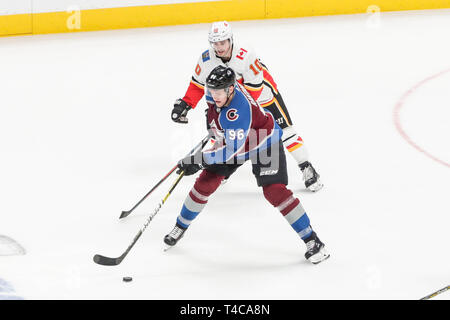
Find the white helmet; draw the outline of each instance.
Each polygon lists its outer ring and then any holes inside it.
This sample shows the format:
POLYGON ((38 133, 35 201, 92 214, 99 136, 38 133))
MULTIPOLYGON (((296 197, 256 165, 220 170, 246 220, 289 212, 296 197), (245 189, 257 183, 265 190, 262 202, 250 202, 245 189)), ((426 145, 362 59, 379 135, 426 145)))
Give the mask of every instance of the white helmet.
POLYGON ((211 26, 208 36, 208 39, 211 44, 215 42, 223 41, 229 39, 230 41, 230 45, 232 45, 233 40, 233 36, 231 28, 231 25, 226 21, 221 21, 219 22, 214 22, 211 26))

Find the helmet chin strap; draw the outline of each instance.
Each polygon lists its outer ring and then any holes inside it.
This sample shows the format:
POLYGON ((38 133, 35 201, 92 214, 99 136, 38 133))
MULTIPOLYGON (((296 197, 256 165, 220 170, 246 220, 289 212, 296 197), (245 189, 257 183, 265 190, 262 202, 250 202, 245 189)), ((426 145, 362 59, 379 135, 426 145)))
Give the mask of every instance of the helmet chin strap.
POLYGON ((225 58, 227 61, 231 60, 231 58, 233 50, 233 45, 231 39, 229 39, 230 41, 230 47, 228 51, 229 55, 229 57, 225 58))
POLYGON ((227 87, 225 90, 225 91, 227 95, 227 100, 225 104, 223 105, 226 106, 230 101, 230 99, 234 92, 234 91, 230 93, 230 87, 227 87))

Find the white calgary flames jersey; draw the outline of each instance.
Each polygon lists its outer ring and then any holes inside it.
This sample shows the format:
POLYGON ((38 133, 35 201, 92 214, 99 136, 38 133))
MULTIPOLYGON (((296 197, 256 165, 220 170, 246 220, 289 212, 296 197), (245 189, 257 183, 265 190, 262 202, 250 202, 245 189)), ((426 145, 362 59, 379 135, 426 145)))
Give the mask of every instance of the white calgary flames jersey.
POLYGON ((207 77, 214 68, 220 65, 226 66, 232 68, 236 74, 236 80, 243 84, 245 89, 253 96, 262 107, 273 102, 274 97, 272 89, 277 93, 276 85, 265 67, 257 57, 254 51, 247 47, 243 47, 238 44, 234 43, 233 46, 231 59, 224 63, 215 53, 213 48, 208 49, 201 54, 195 69, 192 80, 195 84, 204 88, 207 77))

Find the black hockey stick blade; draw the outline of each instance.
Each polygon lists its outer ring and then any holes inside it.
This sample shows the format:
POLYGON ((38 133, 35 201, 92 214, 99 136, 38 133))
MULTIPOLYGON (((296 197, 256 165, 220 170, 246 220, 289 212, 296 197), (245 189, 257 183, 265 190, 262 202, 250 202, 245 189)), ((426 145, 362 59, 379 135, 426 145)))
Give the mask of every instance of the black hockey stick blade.
POLYGON ((122 211, 120 216, 119 219, 121 219, 126 217, 133 211, 131 210, 127 211, 122 211))
POLYGON ((93 258, 94 262, 101 265, 108 266, 115 266, 121 263, 122 261, 134 246, 154 217, 159 211, 168 198, 179 183, 184 175, 184 171, 181 171, 178 177, 172 185, 170 189, 166 195, 159 204, 157 208, 155 208, 154 212, 149 216, 144 225, 139 231, 136 235, 131 243, 125 251, 120 257, 116 258, 111 258, 96 254, 93 258))
POLYGON ((96 264, 107 266, 115 266, 121 263, 123 259, 123 257, 113 258, 108 257, 97 254, 96 254, 93 259, 96 264))
POLYGON ((144 229, 139 230, 132 242, 125 251, 122 255, 116 258, 112 258, 96 254, 93 258, 94 262, 100 265, 109 266, 115 266, 120 264, 127 255, 138 240, 141 236, 146 226, 145 224, 144 229))
POLYGON ((122 219, 126 217, 132 213, 136 207, 138 207, 149 195, 165 181, 177 168, 177 165, 175 165, 156 185, 137 203, 134 207, 127 211, 122 211, 120 216, 119 219, 122 219))

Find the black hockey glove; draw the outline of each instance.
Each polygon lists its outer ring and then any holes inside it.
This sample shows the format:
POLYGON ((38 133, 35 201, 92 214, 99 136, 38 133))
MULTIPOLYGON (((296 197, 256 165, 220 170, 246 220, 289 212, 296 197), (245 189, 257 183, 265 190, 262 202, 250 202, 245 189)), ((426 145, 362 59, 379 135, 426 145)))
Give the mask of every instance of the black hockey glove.
POLYGON ((177 99, 174 104, 174 107, 171 114, 171 118, 174 122, 186 124, 187 122, 188 124, 187 113, 191 108, 185 101, 181 99, 177 99))
POLYGON ((182 170, 185 174, 187 176, 195 174, 197 172, 202 169, 207 165, 203 161, 203 157, 201 153, 201 152, 198 153, 194 155, 191 155, 183 159, 178 162, 178 168, 177 174, 180 174, 182 170))

